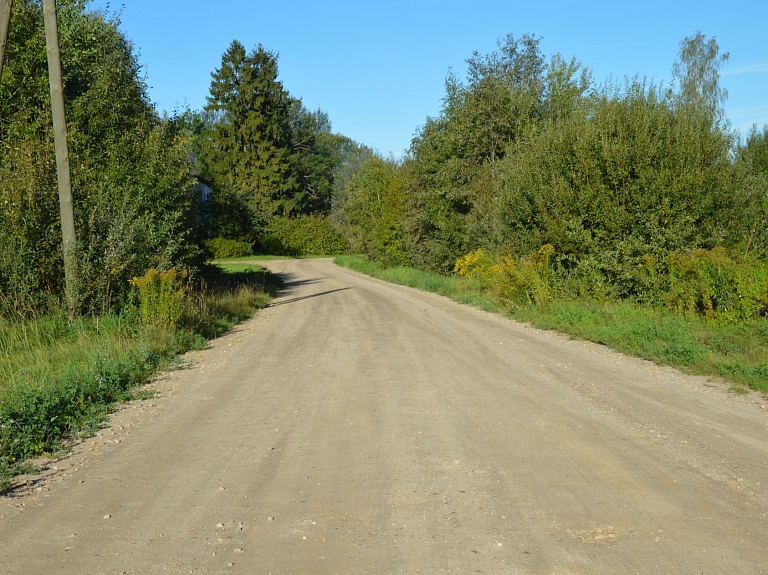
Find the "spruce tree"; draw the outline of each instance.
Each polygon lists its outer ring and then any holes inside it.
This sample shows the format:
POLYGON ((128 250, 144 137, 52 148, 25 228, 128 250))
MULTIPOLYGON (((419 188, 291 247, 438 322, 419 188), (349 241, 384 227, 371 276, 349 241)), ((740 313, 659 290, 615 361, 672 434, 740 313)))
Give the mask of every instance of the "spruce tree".
POLYGON ((210 92, 205 111, 214 116, 213 130, 208 140, 207 169, 219 190, 226 194, 233 194, 245 201, 254 215, 261 219, 268 219, 276 215, 288 215, 297 210, 295 197, 298 185, 292 166, 292 155, 290 113, 293 100, 278 79, 277 56, 259 45, 248 54, 240 42, 234 40, 223 56, 221 66, 213 72, 210 92))

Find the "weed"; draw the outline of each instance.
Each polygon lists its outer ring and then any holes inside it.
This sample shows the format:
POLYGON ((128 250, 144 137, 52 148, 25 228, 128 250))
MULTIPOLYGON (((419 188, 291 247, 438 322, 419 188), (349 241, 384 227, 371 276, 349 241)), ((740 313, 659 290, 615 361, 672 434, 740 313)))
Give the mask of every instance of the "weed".
POLYGON ((179 273, 174 268, 163 272, 151 268, 141 277, 135 277, 130 280, 130 284, 138 289, 139 314, 144 325, 163 326, 175 326, 181 318, 184 312, 187 294, 182 282, 188 277, 186 272, 179 273))

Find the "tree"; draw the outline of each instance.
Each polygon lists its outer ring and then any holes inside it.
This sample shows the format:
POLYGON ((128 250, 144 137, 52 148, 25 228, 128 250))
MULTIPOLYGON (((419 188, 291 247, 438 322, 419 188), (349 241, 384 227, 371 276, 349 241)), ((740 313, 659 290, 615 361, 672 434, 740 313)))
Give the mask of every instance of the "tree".
POLYGON ((342 151, 349 139, 341 135, 332 133, 330 120, 327 114, 319 109, 313 112, 306 109, 299 100, 294 100, 291 116, 291 121, 294 169, 303 195, 302 210, 306 213, 316 213, 327 214, 331 208, 331 195, 334 173, 342 161, 342 151))
POLYGON ((742 149, 742 158, 748 162, 755 172, 765 174, 768 178, 768 125, 763 126, 762 130, 758 130, 756 125, 752 127, 747 138, 746 144, 742 149))
POLYGON ((399 167, 393 162, 373 157, 361 165, 360 170, 347 183, 347 200, 344 207, 348 223, 347 234, 352 252, 365 254, 385 266, 407 265, 411 262, 405 252, 404 233, 400 222, 406 207, 406 198, 402 175, 399 167))
POLYGON ((764 257, 768 252, 768 124, 759 130, 755 124, 750 131, 745 144, 741 147, 740 154, 741 163, 747 168, 749 185, 744 187, 743 201, 743 209, 739 216, 738 222, 743 228, 742 235, 745 241, 743 249, 744 254, 764 257))
POLYGON ((206 171, 210 173, 218 189, 226 189, 245 201, 256 218, 268 218, 278 215, 287 215, 300 211, 302 199, 292 160, 291 108, 295 103, 278 79, 277 56, 259 45, 248 54, 240 42, 234 40, 224 54, 220 67, 213 72, 210 91, 205 110, 213 119, 213 126, 207 142, 208 152, 202 156, 207 162, 206 171))
POLYGON ((685 38, 680 44, 680 51, 678 60, 673 66, 673 76, 679 84, 681 101, 686 105, 705 110, 713 120, 719 119, 723 113, 722 107, 727 99, 727 91, 719 85, 720 67, 729 60, 729 53, 719 54, 719 45, 714 37, 707 40, 706 36, 701 31, 697 31, 693 36, 685 38))
MULTIPOLYGON (((128 290, 128 279, 150 268, 192 264, 197 250, 193 240, 195 199, 190 192, 192 174, 183 131, 173 119, 159 117, 151 104, 132 45, 118 29, 119 21, 101 12, 87 11, 84 0, 59 0, 59 30, 69 135, 75 217, 80 241, 77 256, 82 281, 78 287, 78 299, 84 310, 103 311, 120 302, 128 290)), ((40 311, 42 305, 61 296, 63 285, 62 253, 57 240, 58 218, 55 169, 41 1, 37 0, 15 1, 0 93, 0 303, 0 313, 40 311)))
POLYGON ((442 110, 437 118, 429 118, 412 143, 408 170, 413 176, 410 181, 411 213, 408 223, 412 256, 419 266, 447 272, 452 269, 456 258, 466 253, 466 220, 473 210, 479 195, 486 191, 481 174, 503 159, 510 149, 541 116, 545 89, 545 61, 539 47, 540 38, 527 34, 516 40, 512 34, 497 42, 497 49, 486 56, 476 52, 467 60, 468 70, 464 82, 452 73, 448 75, 442 110))
POLYGON ((348 138, 342 136, 338 148, 338 164, 333 172, 333 177, 331 195, 331 206, 330 219, 337 230, 346 232, 349 224, 345 207, 349 197, 349 183, 360 171, 364 165, 374 157, 373 150, 348 138))

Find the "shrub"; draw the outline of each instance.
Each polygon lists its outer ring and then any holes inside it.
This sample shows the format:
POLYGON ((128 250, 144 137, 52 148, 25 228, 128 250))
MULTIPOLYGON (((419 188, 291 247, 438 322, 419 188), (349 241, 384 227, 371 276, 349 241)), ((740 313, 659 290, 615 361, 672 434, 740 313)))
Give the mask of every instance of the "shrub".
POLYGON ((176 325, 184 313, 187 300, 187 293, 182 284, 188 274, 184 272, 179 273, 174 268, 162 273, 152 267, 143 277, 136 277, 131 280, 131 284, 138 289, 139 307, 139 314, 142 321, 145 325, 165 327, 176 325))
POLYGON ((204 245, 212 254, 214 259, 227 259, 250 256, 253 251, 251 244, 246 241, 219 237, 206 240, 203 241, 204 245))
POLYGON ((741 320, 768 315, 768 264, 761 262, 739 262, 729 256, 724 248, 719 247, 711 250, 695 250, 688 254, 673 252, 667 259, 669 289, 664 298, 670 310, 686 315, 700 314, 710 318, 718 318, 724 320, 741 320))
POLYGON ((554 252, 553 246, 546 244, 528 257, 518 258, 488 254, 481 248, 458 259, 453 270, 462 276, 481 280, 493 290, 497 292, 502 299, 512 303, 525 303, 534 304, 540 309, 546 309, 553 296, 553 276, 550 260, 554 252))
POLYGON ((347 252, 348 248, 345 241, 335 230, 331 224, 326 218, 319 216, 304 216, 294 219, 285 217, 276 219, 270 226, 260 242, 261 251, 268 254, 294 256, 343 254, 347 252))

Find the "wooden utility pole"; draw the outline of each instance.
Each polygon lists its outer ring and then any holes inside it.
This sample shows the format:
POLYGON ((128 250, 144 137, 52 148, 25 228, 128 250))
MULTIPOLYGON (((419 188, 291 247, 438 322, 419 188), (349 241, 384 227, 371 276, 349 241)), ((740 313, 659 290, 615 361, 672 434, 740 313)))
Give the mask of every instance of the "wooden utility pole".
POLYGON ((44 0, 43 5, 52 112, 59 198, 60 203, 65 279, 65 293, 70 313, 74 313, 76 305, 75 250, 76 241, 67 135, 67 130, 64 106, 62 73, 57 28, 56 5, 55 0, 44 0))
POLYGON ((5 50, 6 49, 12 4, 12 0, 0 0, 0 81, 2 78, 2 74, 5 50))

